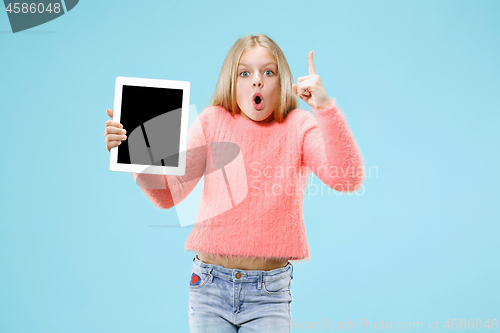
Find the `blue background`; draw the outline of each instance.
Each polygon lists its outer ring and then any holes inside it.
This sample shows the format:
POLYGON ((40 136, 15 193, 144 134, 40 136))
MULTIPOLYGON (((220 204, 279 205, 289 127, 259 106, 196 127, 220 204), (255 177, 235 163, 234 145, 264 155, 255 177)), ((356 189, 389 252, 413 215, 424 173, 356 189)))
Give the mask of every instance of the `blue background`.
MULTIPOLYGON (((361 319, 380 323, 421 322, 426 330, 429 322, 439 320, 439 331, 450 331, 443 327, 447 319, 500 320, 499 218, 498 203, 500 56, 499 1, 451 1, 159 1, 81 1, 72 11, 51 22, 13 35, 5 12, 0 13, 0 189, 0 332, 188 332, 188 286, 194 254, 182 250, 192 226, 181 228, 174 208, 166 212, 155 207, 135 184, 130 174, 109 171, 109 156, 103 137, 107 108, 113 108, 115 77, 124 76, 191 81, 191 102, 201 112, 214 91, 223 60, 233 43, 242 35, 264 33, 274 39, 286 55, 295 79, 308 74, 307 55, 313 49, 316 69, 329 96, 338 100, 362 153, 367 173, 362 193, 341 194, 331 191, 316 178, 304 200, 304 214, 311 253, 310 262, 294 263, 292 315, 295 324, 328 320, 341 323, 361 319)), ((300 107, 310 112, 310 107, 301 101, 300 107)))

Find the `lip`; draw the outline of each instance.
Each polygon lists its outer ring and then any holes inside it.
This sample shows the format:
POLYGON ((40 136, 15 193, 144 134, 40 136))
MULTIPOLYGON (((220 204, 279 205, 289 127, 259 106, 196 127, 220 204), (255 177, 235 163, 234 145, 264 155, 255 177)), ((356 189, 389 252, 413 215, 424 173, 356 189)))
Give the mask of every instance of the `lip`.
POLYGON ((258 95, 262 100, 264 100, 263 95, 259 92, 255 92, 252 97, 252 101, 255 101, 255 99, 258 95))
POLYGON ((252 99, 252 103, 255 109, 258 110, 262 110, 265 106, 265 101, 262 94, 259 92, 257 92, 253 94, 252 99), (257 96, 260 97, 261 101, 261 103, 257 106, 256 102, 255 104, 255 99, 257 96))

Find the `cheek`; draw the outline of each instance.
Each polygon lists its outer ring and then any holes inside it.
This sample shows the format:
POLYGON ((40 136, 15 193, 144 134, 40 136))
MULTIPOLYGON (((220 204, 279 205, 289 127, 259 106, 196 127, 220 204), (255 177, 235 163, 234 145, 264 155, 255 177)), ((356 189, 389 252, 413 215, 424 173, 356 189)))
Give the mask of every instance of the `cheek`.
POLYGON ((272 85, 272 90, 271 88, 272 94, 275 98, 279 93, 279 82, 277 79, 273 81, 271 85, 272 85))
POLYGON ((244 91, 248 89, 247 84, 246 85, 244 81, 243 81, 240 80, 236 82, 236 88, 237 92, 238 90, 243 92, 244 91))
POLYGON ((242 98, 242 97, 244 93, 244 89, 242 84, 241 83, 237 83, 236 88, 236 96, 237 100, 243 99, 242 98))
POLYGON ((279 88, 278 86, 273 90, 272 95, 272 97, 274 101, 277 101, 279 94, 279 88))

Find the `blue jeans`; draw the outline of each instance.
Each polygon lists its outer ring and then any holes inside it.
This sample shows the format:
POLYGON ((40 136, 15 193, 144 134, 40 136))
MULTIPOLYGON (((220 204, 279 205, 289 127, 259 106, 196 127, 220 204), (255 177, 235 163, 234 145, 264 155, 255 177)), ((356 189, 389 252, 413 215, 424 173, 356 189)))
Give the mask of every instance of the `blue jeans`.
POLYGON ((189 288, 189 327, 191 333, 238 333, 291 333, 291 307, 292 297, 291 284, 293 277, 293 266, 290 262, 284 267, 267 271, 255 270, 230 269, 219 265, 207 264, 194 256, 189 288))

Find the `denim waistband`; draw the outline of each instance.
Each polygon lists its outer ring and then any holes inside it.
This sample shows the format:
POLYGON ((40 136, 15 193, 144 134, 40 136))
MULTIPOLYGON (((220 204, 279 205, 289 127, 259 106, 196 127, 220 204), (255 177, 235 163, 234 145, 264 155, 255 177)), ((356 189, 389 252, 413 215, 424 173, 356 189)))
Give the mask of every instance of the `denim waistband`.
POLYGON ((209 274, 228 281, 250 282, 273 281, 288 277, 293 278, 293 264, 290 262, 284 267, 277 268, 272 270, 254 270, 234 269, 226 268, 221 265, 208 264, 202 261, 195 256, 193 259, 194 267, 205 274, 209 274), (235 277, 239 275, 239 278, 235 277))

